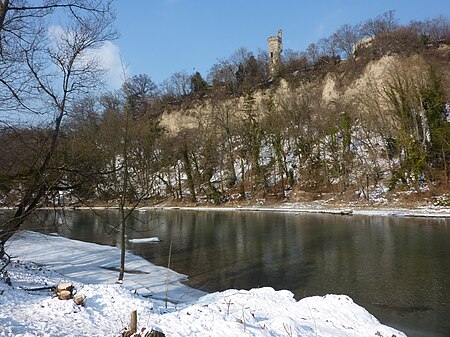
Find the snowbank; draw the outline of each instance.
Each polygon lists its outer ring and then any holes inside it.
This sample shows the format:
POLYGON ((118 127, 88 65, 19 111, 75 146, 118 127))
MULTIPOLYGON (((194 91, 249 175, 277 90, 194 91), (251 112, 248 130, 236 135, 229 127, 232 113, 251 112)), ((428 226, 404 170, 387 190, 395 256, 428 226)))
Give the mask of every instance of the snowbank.
POLYGON ((195 304, 179 311, 159 316, 153 324, 155 328, 164 331, 170 331, 170 336, 278 336, 300 336, 305 337, 328 336, 338 337, 351 336, 379 336, 390 337, 394 335, 398 337, 406 335, 394 329, 382 325, 369 313, 363 308, 355 304, 347 295, 327 295, 323 297, 309 297, 296 302, 291 291, 276 291, 271 288, 261 288, 248 291, 242 290, 229 290, 208 295, 202 298, 195 304))
POLYGON ((290 291, 276 291, 271 288, 244 290, 230 290, 206 295, 189 305, 201 292, 193 290, 179 283, 185 276, 155 265, 128 253, 128 268, 132 268, 135 273, 126 275, 124 286, 113 284, 118 274, 103 266, 115 266, 119 249, 29 232, 25 232, 13 240, 9 246, 9 252, 16 257, 7 270, 13 286, 8 286, 0 278, 0 336, 118 336, 128 323, 131 310, 138 309, 138 330, 145 328, 163 331, 168 336, 273 336, 315 336, 364 336, 403 337, 403 333, 379 323, 371 314, 344 295, 327 295, 323 297, 311 297, 296 301, 290 291), (29 291, 24 289, 56 285, 61 282, 73 282, 78 293, 86 296, 85 306, 78 306, 72 301, 60 301, 47 290, 29 291), (166 309, 164 300, 142 297, 129 290, 146 288, 146 294, 160 294, 161 281, 170 280, 170 291, 181 296, 166 309), (135 274, 143 270, 146 274, 135 274))
POLYGON ((153 303, 116 285, 90 285, 77 282, 74 283, 78 293, 87 296, 84 306, 77 306, 73 300, 63 301, 58 299, 49 291, 27 291, 16 288, 20 285, 27 288, 45 284, 52 285, 62 280, 71 281, 70 279, 30 263, 20 264, 15 263, 8 269, 14 289, 0 283, 0 336, 27 336, 58 337, 68 336, 73 337, 90 336, 119 336, 123 328, 127 326, 131 310, 139 308, 139 312, 142 317, 148 317, 152 315, 153 303))
POLYGON ((199 206, 193 207, 173 207, 169 206, 149 207, 142 207, 140 211, 159 210, 168 210, 203 211, 225 211, 234 212, 238 211, 253 212, 279 212, 299 214, 304 213, 319 213, 324 214, 347 215, 389 216, 408 217, 421 217, 444 218, 450 218, 450 208, 438 206, 422 206, 414 209, 408 208, 385 208, 381 207, 373 208, 358 208, 354 207, 337 208, 333 208, 323 204, 324 203, 310 204, 285 203, 275 207, 263 207, 259 206, 241 207, 203 207, 199 206))
MULTIPOLYGON (((38 263, 47 267, 78 282, 97 284, 113 284, 117 281, 120 256, 120 250, 114 247, 73 240, 58 236, 51 236, 35 232, 25 231, 14 236, 7 247, 8 253, 22 261, 38 263)), ((127 251, 124 283, 124 287, 141 295, 160 299, 166 297, 167 290, 169 299, 173 303, 195 301, 206 293, 185 286, 180 282, 187 279, 186 275, 179 274, 169 269, 151 264, 146 260, 127 251)))

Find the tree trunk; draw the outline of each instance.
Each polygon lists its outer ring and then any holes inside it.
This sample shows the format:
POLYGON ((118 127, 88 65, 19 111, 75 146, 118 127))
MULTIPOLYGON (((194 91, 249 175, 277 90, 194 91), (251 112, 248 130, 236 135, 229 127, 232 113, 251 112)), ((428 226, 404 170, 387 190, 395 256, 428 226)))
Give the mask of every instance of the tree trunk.
POLYGON ((240 192, 240 196, 241 200, 245 200, 245 168, 244 159, 242 158, 240 159, 241 167, 241 175, 240 192))
POLYGON ((123 160, 123 180, 122 191, 120 199, 120 206, 119 204, 121 219, 120 227, 121 251, 121 255, 119 271, 118 284, 123 282, 125 267, 126 238, 126 223, 127 215, 129 215, 125 213, 125 207, 127 198, 128 186, 129 175, 128 168, 128 133, 129 123, 128 108, 125 108, 125 124, 124 137, 123 160))
POLYGON ((183 161, 186 175, 187 179, 188 185, 191 195, 193 201, 196 201, 196 197, 194 181, 193 179, 191 166, 190 161, 188 156, 188 152, 185 145, 185 147, 182 153, 183 157, 183 161))
MULTIPOLYGON (((3 26, 7 11, 8 11, 9 1, 10 0, 6 0, 2 1, 0 0, 0 32, 3 28, 3 26)), ((0 51, 2 50, 0 44, 0 51)))
POLYGON ((53 131, 51 144, 40 167, 36 170, 34 172, 32 176, 32 183, 26 191, 24 196, 20 202, 13 218, 7 222, 1 227, 0 236, 0 259, 4 257, 5 252, 4 247, 7 241, 18 231, 28 215, 29 215, 37 208, 38 204, 47 192, 48 186, 47 188, 48 182, 45 181, 45 173, 57 147, 62 119, 64 115, 64 103, 59 110, 59 114, 55 122, 55 127, 53 131))

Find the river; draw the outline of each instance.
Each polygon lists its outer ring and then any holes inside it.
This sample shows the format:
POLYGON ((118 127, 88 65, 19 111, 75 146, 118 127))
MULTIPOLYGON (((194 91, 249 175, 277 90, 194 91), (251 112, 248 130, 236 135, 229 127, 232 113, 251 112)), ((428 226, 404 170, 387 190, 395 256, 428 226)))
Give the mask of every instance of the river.
MULTIPOLYGON (((128 244, 128 249, 156 264, 167 266, 171 247, 171 268, 189 276, 188 285, 210 292, 233 288, 248 288, 270 286, 276 289, 287 289, 293 292, 296 298, 333 293, 349 295, 357 303, 363 306, 383 323, 399 329, 412 337, 437 337, 450 336, 450 219, 316 214, 299 214, 275 212, 211 211, 191 211, 171 210, 162 211, 134 212, 128 224, 128 238, 144 238, 158 236, 163 242, 128 244)), ((74 239, 118 246, 119 235, 112 230, 119 222, 118 213, 113 211, 66 211, 64 216, 48 211, 40 211, 26 224, 27 228, 56 233, 74 239)))

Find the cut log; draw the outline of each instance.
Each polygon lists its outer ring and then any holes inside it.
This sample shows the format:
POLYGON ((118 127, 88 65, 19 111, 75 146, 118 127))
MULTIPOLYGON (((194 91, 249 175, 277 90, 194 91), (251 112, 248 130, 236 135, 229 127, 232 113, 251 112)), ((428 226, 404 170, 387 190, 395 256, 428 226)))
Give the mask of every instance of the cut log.
POLYGON ((72 293, 74 286, 70 283, 61 283, 63 284, 59 284, 56 288, 56 292, 59 293, 64 290, 68 291, 72 293))
POLYGON ((68 300, 72 297, 72 293, 70 291, 66 290, 63 290, 58 293, 58 298, 61 300, 68 300))
POLYGON ((85 298, 85 296, 83 295, 75 295, 74 298, 74 302, 78 305, 83 305, 85 298))

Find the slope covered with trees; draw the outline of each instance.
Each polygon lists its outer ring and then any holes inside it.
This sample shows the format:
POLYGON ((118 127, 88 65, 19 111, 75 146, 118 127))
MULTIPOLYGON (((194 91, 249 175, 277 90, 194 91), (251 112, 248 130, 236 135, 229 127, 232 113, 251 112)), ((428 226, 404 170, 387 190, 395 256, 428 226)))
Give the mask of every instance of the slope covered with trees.
MULTIPOLYGON (((97 204, 115 202, 126 195, 126 200, 164 201, 219 204, 237 202, 301 201, 333 196, 337 201, 372 201, 374 194, 404 191, 421 193, 425 198, 443 194, 448 189, 450 153, 450 69, 450 24, 446 16, 400 26, 392 11, 354 26, 344 25, 333 34, 312 44, 303 52, 286 50, 278 75, 269 76, 266 52, 253 53, 243 48, 212 66, 205 79, 200 73, 177 72, 158 86, 146 74, 128 78, 120 91, 97 96, 80 95, 63 109, 65 117, 60 126, 58 143, 46 167, 45 193, 36 205, 84 202, 97 204), (124 162, 129 183, 123 184, 124 162)), ((50 145, 54 124, 34 126, 4 124, 0 131, 1 142, 0 192, 3 205, 15 205, 23 199, 36 167, 29 164, 38 162, 50 145)))

